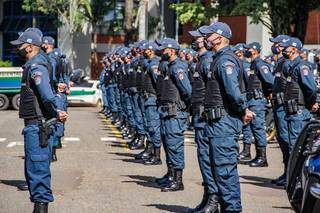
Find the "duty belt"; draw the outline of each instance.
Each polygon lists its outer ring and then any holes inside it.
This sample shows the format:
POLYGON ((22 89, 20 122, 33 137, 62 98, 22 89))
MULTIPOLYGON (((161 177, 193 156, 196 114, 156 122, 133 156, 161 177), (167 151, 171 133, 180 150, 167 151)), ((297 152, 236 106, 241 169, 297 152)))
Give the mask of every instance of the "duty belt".
POLYGON ((206 108, 203 110, 202 111, 202 106, 200 109, 200 113, 201 119, 208 122, 212 122, 228 114, 226 110, 223 108, 206 108))
POLYGON ((246 94, 247 100, 256 99, 262 99, 264 97, 263 93, 259 90, 255 90, 252 92, 247 92, 246 94))
POLYGON ((143 95, 144 99, 148 99, 150 97, 156 97, 156 94, 146 92, 145 91, 143 95))
POLYGON ((275 95, 276 96, 272 98, 271 102, 273 106, 282 106, 284 103, 284 93, 282 92, 278 92, 280 93, 276 93, 275 95))
POLYGON ((24 119, 24 124, 25 126, 30 125, 38 125, 39 123, 38 119, 24 119))

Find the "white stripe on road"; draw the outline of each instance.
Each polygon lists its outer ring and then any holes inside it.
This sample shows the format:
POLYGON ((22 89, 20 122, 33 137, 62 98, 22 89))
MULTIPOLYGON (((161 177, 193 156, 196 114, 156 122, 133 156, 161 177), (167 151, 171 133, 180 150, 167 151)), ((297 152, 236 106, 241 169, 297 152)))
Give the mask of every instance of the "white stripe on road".
POLYGON ((6 138, 0 138, 0 142, 2 142, 6 141, 6 138))
POLYGON ((15 142, 10 142, 7 146, 7 148, 11 148, 15 146, 22 146, 25 144, 23 142, 19 141, 15 142))
POLYGON ((192 138, 185 138, 184 141, 187 142, 193 142, 195 140, 192 138))
POLYGON ((101 141, 108 142, 115 142, 119 141, 119 139, 115 137, 103 137, 102 136, 101 141))
POLYGON ((76 137, 67 137, 62 140, 66 141, 80 141, 80 138, 76 137))

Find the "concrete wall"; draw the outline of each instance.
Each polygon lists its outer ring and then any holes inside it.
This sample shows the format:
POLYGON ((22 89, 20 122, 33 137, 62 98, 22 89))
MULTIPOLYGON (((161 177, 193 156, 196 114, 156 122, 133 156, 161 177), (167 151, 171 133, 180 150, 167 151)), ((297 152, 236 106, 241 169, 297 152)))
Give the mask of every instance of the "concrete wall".
POLYGON ((249 17, 247 17, 247 26, 246 43, 257 42, 258 42, 262 45, 262 49, 261 54, 264 56, 271 54, 271 50, 270 49, 272 44, 271 43, 269 40, 269 39, 271 36, 268 29, 262 24, 261 23, 257 24, 251 24, 251 18, 249 17))
POLYGON ((70 61, 74 63, 72 65, 74 69, 78 69, 79 68, 84 70, 88 76, 90 76, 91 68, 90 69, 91 59, 91 32, 90 27, 86 26, 85 25, 83 31, 78 33, 74 36, 73 41, 71 41, 71 39, 68 28, 64 25, 58 29, 58 46, 62 51, 62 52, 66 54, 70 61))

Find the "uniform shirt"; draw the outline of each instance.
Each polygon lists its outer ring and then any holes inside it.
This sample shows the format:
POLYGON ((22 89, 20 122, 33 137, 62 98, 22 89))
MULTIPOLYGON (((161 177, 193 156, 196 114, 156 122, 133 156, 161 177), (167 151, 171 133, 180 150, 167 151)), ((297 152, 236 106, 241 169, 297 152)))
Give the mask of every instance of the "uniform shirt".
POLYGON ((289 74, 290 75, 296 78, 299 85, 307 102, 306 105, 312 106, 316 101, 317 93, 317 87, 315 79, 312 71, 312 67, 310 67, 310 64, 305 61, 302 60, 301 57, 297 57, 294 61, 293 59, 292 67, 289 74))
POLYGON ((158 76, 159 74, 159 66, 160 60, 159 58, 155 56, 156 57, 154 57, 150 59, 149 60, 147 66, 147 73, 150 74, 151 78, 153 84, 155 84, 158 76))
POLYGON ((40 104, 40 107, 45 107, 45 110, 51 114, 57 116, 57 105, 56 98, 52 91, 50 83, 49 74, 47 67, 46 67, 40 63, 46 63, 48 62, 43 59, 43 57, 41 53, 31 58, 33 59, 28 60, 24 66, 25 67, 31 67, 29 74, 31 83, 30 86, 35 92, 36 96, 38 93, 38 100, 39 100, 44 104, 40 104))
POLYGON ((210 70, 210 66, 213 60, 213 53, 210 51, 206 51, 199 55, 199 61, 197 65, 196 70, 199 74, 199 78, 200 76, 205 82, 206 80, 207 75, 210 70))
POLYGON ((237 63, 236 59, 224 53, 231 50, 230 46, 226 46, 217 52, 213 58, 222 56, 217 63, 217 67, 215 71, 219 78, 219 83, 223 89, 221 91, 223 98, 224 106, 226 109, 230 109, 242 115, 244 115, 247 107, 246 96, 241 92, 238 77, 239 75, 243 75, 237 63))
POLYGON ((106 69, 103 69, 100 74, 99 79, 99 83, 101 86, 104 85, 104 79, 106 71, 106 69))
POLYGON ((191 97, 192 88, 187 74, 187 69, 185 65, 186 64, 181 63, 181 59, 177 58, 176 59, 168 64, 168 67, 172 73, 173 81, 175 82, 178 89, 184 101, 188 101, 191 97))
POLYGON ((270 95, 272 92, 273 85, 274 81, 274 76, 272 75, 273 71, 273 68, 271 64, 269 64, 263 60, 259 57, 256 57, 251 64, 251 68, 256 74, 261 82, 262 88, 263 91, 266 96, 270 95))

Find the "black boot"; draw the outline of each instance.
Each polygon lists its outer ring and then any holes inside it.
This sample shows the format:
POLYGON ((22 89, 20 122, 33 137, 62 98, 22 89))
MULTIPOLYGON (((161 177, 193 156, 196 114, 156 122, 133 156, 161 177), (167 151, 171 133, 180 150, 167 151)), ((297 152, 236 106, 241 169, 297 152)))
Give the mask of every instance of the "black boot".
POLYGON ((137 137, 137 134, 135 128, 131 128, 133 127, 129 128, 128 137, 130 139, 132 140, 128 143, 128 145, 136 141, 137 137))
POLYGON ((56 149, 57 148, 53 147, 52 152, 52 157, 51 162, 53 162, 57 161, 56 149))
POLYGON ((147 140, 146 142, 146 146, 144 150, 138 154, 136 156, 135 154, 135 159, 138 160, 145 159, 149 159, 151 157, 153 149, 153 145, 147 140))
POLYGON ((112 112, 112 119, 111 124, 113 124, 113 125, 119 121, 119 120, 117 112, 112 112))
POLYGON ((155 182, 159 184, 157 185, 165 185, 168 181, 172 181, 173 180, 173 176, 174 170, 172 167, 168 167, 167 173, 162 177, 160 178, 156 178, 155 182))
POLYGON ((239 155, 239 163, 241 164, 245 164, 249 163, 252 159, 251 160, 251 155, 250 150, 251 144, 248 144, 244 143, 243 145, 243 149, 241 153, 239 155))
POLYGON ((48 211, 48 203, 43 203, 38 202, 34 203, 34 208, 33 213, 47 213, 48 211))
POLYGON ((285 165, 283 174, 276 179, 272 180, 271 183, 276 185, 279 186, 285 186, 286 184, 286 172, 287 168, 286 170, 286 165, 285 165))
POLYGON ((192 209, 189 211, 187 212, 192 213, 197 212, 201 210, 206 204, 208 200, 209 196, 209 194, 207 192, 206 187, 205 187, 203 196, 201 201, 199 205, 198 205, 193 209, 192 209))
POLYGON ((268 167, 267 159, 266 154, 266 147, 257 147, 257 155, 255 159, 256 160, 251 161, 249 165, 251 166, 249 167, 268 167))
POLYGON ((135 143, 134 143, 130 145, 129 144, 129 149, 134 150, 140 149, 144 149, 146 147, 144 146, 145 136, 143 135, 138 135, 138 137, 135 143))
POLYGON ((152 156, 143 163, 146 165, 161 165, 162 163, 160 153, 161 148, 158 148, 154 147, 154 151, 152 156))
POLYGON ((56 149, 61 149, 62 148, 61 137, 59 137, 58 142, 58 146, 57 144, 56 149))
POLYGON ((22 183, 24 184, 21 184, 17 186, 18 190, 23 191, 28 191, 28 187, 27 183, 22 183))
POLYGON ((218 196, 214 194, 213 195, 209 195, 208 199, 204 207, 198 211, 195 212, 208 213, 219 213, 219 205, 218 205, 219 203, 218 196))
POLYGON ((184 190, 184 186, 182 180, 182 178, 183 170, 180 170, 174 169, 174 176, 173 181, 171 181, 168 185, 161 189, 163 190, 160 191, 164 192, 167 192, 180 191, 184 190))

